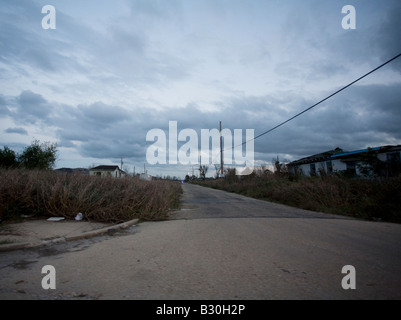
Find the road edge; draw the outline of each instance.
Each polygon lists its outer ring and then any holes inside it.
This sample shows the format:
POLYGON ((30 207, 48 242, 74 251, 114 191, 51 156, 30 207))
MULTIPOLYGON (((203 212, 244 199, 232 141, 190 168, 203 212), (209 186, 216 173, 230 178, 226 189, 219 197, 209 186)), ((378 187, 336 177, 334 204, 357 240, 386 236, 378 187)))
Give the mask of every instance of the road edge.
POLYGON ((9 251, 37 247, 45 245, 49 245, 58 243, 63 242, 72 241, 89 238, 104 234, 114 230, 125 229, 134 225, 138 223, 139 219, 134 219, 118 224, 99 229, 93 230, 79 234, 68 236, 59 237, 54 239, 49 240, 45 240, 34 242, 28 242, 16 243, 0 245, 0 252, 4 252, 9 251))

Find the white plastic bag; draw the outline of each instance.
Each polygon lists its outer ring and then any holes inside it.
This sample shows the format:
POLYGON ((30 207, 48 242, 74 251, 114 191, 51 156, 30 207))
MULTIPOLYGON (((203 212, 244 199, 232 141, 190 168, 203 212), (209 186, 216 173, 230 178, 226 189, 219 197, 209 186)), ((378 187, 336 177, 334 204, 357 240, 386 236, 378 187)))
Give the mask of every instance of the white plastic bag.
POLYGON ((63 217, 51 217, 46 220, 48 221, 60 221, 66 219, 63 217))

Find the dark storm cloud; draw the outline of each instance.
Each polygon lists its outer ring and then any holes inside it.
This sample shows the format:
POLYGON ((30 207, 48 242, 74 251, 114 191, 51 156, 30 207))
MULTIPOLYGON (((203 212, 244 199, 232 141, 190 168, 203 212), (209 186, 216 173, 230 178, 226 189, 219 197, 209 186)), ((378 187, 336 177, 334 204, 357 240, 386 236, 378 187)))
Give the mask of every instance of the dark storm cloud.
MULTIPOLYGON (((393 57, 401 52, 401 21, 399 17, 401 16, 401 4, 399 0, 379 1, 367 1, 362 3, 357 1, 348 2, 356 7, 356 30, 341 30, 333 35, 326 34, 320 37, 319 45, 325 49, 326 57, 332 66, 345 66, 349 63, 354 65, 363 64, 367 62, 374 66, 393 57)), ((398 60, 388 66, 397 72, 401 71, 401 62, 399 58, 398 60)))
MULTIPOLYGON (((136 145, 132 138, 138 135, 135 128, 135 121, 133 121, 133 114, 118 106, 107 105, 101 102, 97 102, 89 105, 79 105, 75 107, 68 105, 62 105, 50 102, 41 95, 28 90, 21 92, 20 96, 8 98, 14 102, 8 115, 15 123, 21 125, 34 124, 42 126, 50 126, 56 128, 57 134, 60 141, 59 146, 76 148, 84 154, 95 157, 106 156, 111 157, 125 155, 135 155, 135 152, 127 151, 125 148, 136 145), (103 150, 102 154, 99 150, 103 150)), ((26 128, 21 127, 16 128, 9 128, 4 132, 11 133, 27 134, 26 128)), ((5 104, 5 99, 2 97, 1 105, 5 104)), ((137 139, 140 141, 145 141, 144 134, 142 139, 137 139)))
POLYGON ((5 130, 4 131, 4 132, 9 133, 14 133, 22 135, 28 135, 27 129, 26 131, 24 128, 18 127, 16 128, 9 128, 5 130))
MULTIPOLYGON (((396 86, 371 85, 367 86, 356 87, 346 94, 334 98, 285 125, 255 141, 255 151, 268 160, 271 154, 283 154, 306 155, 340 147, 350 150, 390 143, 392 138, 400 136, 398 124, 401 120, 399 105, 401 98, 396 86)), ((203 112, 194 104, 190 104, 183 108, 160 111, 149 111, 145 113, 138 112, 121 125, 114 125, 106 130, 104 126, 99 126, 97 132, 102 138, 97 140, 93 139, 86 140, 80 149, 83 154, 94 157, 113 157, 117 158, 123 154, 143 158, 150 143, 145 141, 146 131, 155 128, 160 128, 168 135, 168 120, 178 121, 178 131, 187 128, 194 129, 200 137, 200 130, 218 128, 220 119, 224 127, 231 130, 238 129, 254 129, 255 136, 266 131, 295 114, 289 110, 301 110, 317 102, 285 95, 278 97, 258 97, 252 96, 233 99, 226 103, 226 109, 213 112, 203 112)), ((87 122, 87 118, 82 118, 80 122, 87 122)))
MULTIPOLYGON (((377 34, 375 36, 375 45, 381 54, 382 59, 388 59, 397 54, 401 53, 401 18, 401 2, 396 0, 390 2, 388 8, 380 26, 378 26, 377 34)), ((391 66, 395 71, 401 72, 401 59, 397 59, 399 60, 394 62, 391 66)))
MULTIPOLYGON (((261 156, 268 153, 292 154, 296 157, 315 153, 340 147, 347 150, 351 150, 394 143, 394 139, 401 139, 399 124, 401 120, 401 93, 398 83, 391 85, 369 85, 352 87, 273 131, 255 140, 255 151, 261 156)), ((272 128, 317 102, 310 100, 296 99, 292 96, 275 98, 269 97, 246 97, 234 100, 231 106, 224 114, 225 123, 234 124, 239 127, 253 128, 256 136, 272 128), (254 114, 249 112, 253 110, 254 114)))
MULTIPOLYGON (((310 119, 315 131, 324 133, 333 140, 336 139, 340 141, 354 141, 353 145, 357 148, 357 144, 363 144, 362 147, 367 143, 379 142, 386 135, 393 138, 399 139, 401 135, 399 128, 399 123, 401 119, 401 112, 400 108, 401 96, 398 83, 391 85, 372 85, 356 86, 341 94, 326 103, 321 107, 313 111, 303 119, 298 120, 301 122, 310 119), (362 133, 369 134, 371 139, 366 139, 362 133), (358 140, 357 136, 362 137, 366 141, 358 140)), ((380 143, 390 143, 384 140, 380 143)))
POLYGON ((102 151, 103 156, 107 155, 111 156, 109 152, 117 146, 121 146, 129 138, 130 130, 129 130, 132 125, 132 114, 120 107, 107 105, 101 102, 97 102, 90 105, 80 105, 76 107, 70 106, 62 106, 60 112, 63 116, 55 116, 53 122, 58 128, 57 132, 63 146, 68 147, 75 147, 80 146, 79 150, 87 155, 95 157, 100 157, 102 151))
POLYGON ((400 120, 401 122, 401 92, 399 84, 394 84, 392 85, 369 85, 357 87, 354 90, 357 95, 363 97, 364 106, 360 105, 360 109, 364 107, 365 113, 363 117, 370 129, 383 134, 387 134, 397 139, 401 139, 400 120))
MULTIPOLYGON (((222 120, 223 127, 231 130, 238 129, 254 129, 255 136, 265 132, 316 102, 304 99, 285 91, 274 96, 238 96, 225 101, 224 108, 211 112, 204 112, 193 102, 184 107, 159 110, 147 110, 139 108, 129 111, 119 106, 114 106, 99 102, 88 105, 69 106, 50 103, 42 96, 30 91, 24 91, 14 100, 18 102, 17 111, 11 113, 16 124, 36 121, 44 121, 57 129, 60 146, 74 148, 84 157, 117 159, 123 157, 144 161, 147 147, 152 143, 146 141, 146 133, 153 128, 160 128, 168 135, 168 121, 178 121, 178 131, 187 128, 194 129, 200 137, 200 130, 217 128, 222 120)), ((332 149, 339 147, 350 150, 371 146, 390 144, 392 138, 401 138, 398 124, 401 120, 401 112, 399 106, 401 95, 398 84, 392 85, 375 85, 355 86, 268 134, 255 140, 255 152, 262 159, 270 161, 272 154, 290 154, 297 157, 332 149)), ((20 134, 24 128, 19 127, 20 134)))
POLYGON ((12 116, 18 121, 22 123, 27 123, 34 124, 40 122, 46 122, 50 118, 53 111, 53 106, 47 102, 40 94, 37 94, 29 90, 25 90, 15 99, 16 103, 16 107, 13 111, 15 114, 12 116))
POLYGON ((125 121, 130 120, 131 114, 126 110, 120 107, 107 105, 101 102, 97 102, 90 105, 78 105, 78 111, 81 115, 83 120, 89 124, 96 126, 105 127, 112 125, 121 121, 125 121))

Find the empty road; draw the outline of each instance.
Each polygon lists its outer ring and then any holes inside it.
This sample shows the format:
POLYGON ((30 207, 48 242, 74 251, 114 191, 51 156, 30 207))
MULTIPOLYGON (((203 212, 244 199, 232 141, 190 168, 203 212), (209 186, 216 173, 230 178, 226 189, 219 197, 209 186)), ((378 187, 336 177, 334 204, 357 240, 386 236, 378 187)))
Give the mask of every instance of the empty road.
POLYGON ((361 221, 344 217, 302 210, 185 183, 182 210, 173 213, 169 221, 142 223, 121 233, 31 250, 0 253, 0 299, 195 299, 401 299, 401 224, 361 221), (41 286, 41 268, 45 265, 55 266, 57 286, 55 290, 44 290, 41 286), (344 290, 341 284, 344 277, 349 275, 340 273, 344 265, 352 265, 355 269, 355 289, 344 290))

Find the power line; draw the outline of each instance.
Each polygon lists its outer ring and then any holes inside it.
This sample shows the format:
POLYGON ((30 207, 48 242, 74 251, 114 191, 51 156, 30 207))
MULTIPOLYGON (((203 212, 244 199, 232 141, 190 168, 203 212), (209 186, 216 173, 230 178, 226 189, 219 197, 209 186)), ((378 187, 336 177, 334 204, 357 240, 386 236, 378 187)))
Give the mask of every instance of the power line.
POLYGON ((296 118, 301 115, 312 109, 325 101, 351 86, 364 78, 378 70, 401 56, 401 53, 394 57, 379 66, 367 73, 338 90, 313 105, 302 111, 290 118, 270 129, 247 141, 243 142, 243 143, 236 146, 234 147, 237 147, 245 144, 248 142, 253 141, 267 134, 296 118))

